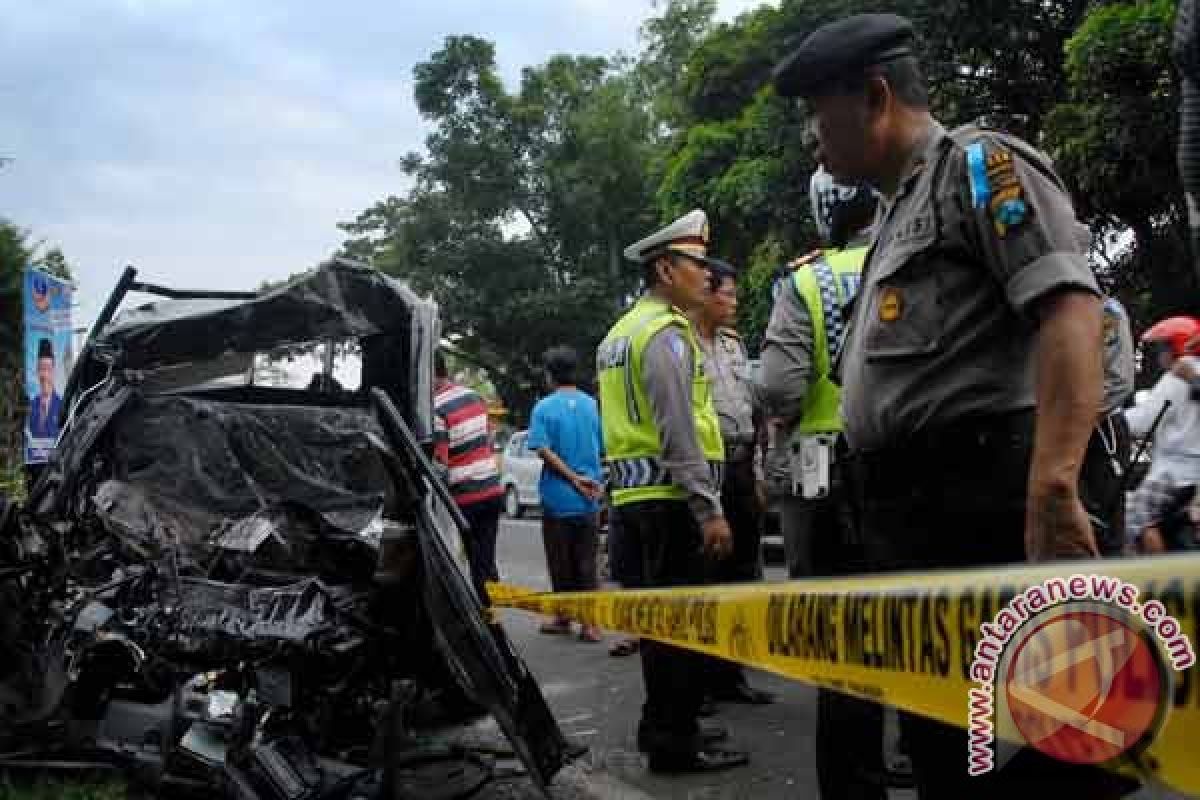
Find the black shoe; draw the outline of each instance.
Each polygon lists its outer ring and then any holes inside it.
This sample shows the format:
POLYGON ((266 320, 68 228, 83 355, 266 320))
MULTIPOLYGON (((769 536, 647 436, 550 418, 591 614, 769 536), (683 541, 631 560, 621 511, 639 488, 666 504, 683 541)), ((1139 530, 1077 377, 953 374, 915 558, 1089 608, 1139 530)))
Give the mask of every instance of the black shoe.
POLYGON ((710 691, 712 698, 718 702, 726 702, 753 705, 766 705, 774 702, 774 695, 769 692, 752 688, 745 681, 726 686, 715 688, 710 691))
MULTIPOLYGON (((698 727, 698 736, 701 748, 706 747, 725 741, 729 738, 728 730, 723 726, 715 723, 700 723, 698 727)), ((640 752, 647 753, 651 749, 649 739, 643 726, 639 724, 637 736, 637 747, 640 752)))
POLYGON ((649 754, 648 767, 650 771, 660 773, 697 773, 721 771, 749 764, 749 755, 740 751, 716 748, 709 746, 688 753, 668 752, 655 752, 649 754))

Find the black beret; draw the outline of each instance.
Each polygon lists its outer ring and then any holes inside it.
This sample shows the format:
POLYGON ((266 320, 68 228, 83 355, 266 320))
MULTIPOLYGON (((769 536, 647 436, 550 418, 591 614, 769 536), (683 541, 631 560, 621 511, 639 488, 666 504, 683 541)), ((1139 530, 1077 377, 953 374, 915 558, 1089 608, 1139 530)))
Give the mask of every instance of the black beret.
POLYGON ((731 263, 712 257, 705 257, 704 262, 715 279, 722 279, 726 277, 737 279, 738 271, 731 263))
POLYGON ((892 14, 875 13, 851 16, 822 26, 812 33, 773 70, 773 80, 777 93, 786 97, 810 95, 835 80, 866 68, 912 54, 911 43, 914 35, 912 23, 906 18, 892 14))
POLYGON ((38 347, 37 358, 41 359, 45 358, 54 359, 54 356, 52 344, 49 339, 43 338, 38 341, 38 347))

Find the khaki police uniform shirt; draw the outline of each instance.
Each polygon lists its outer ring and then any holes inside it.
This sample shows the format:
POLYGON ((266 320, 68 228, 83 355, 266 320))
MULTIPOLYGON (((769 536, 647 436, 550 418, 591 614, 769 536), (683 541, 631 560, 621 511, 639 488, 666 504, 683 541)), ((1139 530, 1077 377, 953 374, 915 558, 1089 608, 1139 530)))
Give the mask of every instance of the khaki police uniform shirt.
POLYGON ((744 344, 737 333, 727 328, 720 328, 710 342, 699 336, 700 346, 705 356, 705 370, 712 387, 714 406, 718 416, 727 458, 735 454, 738 447, 752 446, 754 439, 754 415, 757 404, 756 390, 749 375, 749 360, 744 344))
POLYGON ((698 523, 702 524, 711 517, 722 514, 720 492, 699 441, 692 406, 693 349, 677 326, 668 326, 654 335, 647 344, 643 353, 642 380, 662 447, 662 464, 669 471, 672 481, 688 493, 688 504, 698 523))
POLYGON ((865 451, 903 444, 904 440, 967 417, 1028 409, 1035 405, 1035 301, 1062 287, 1100 293, 1086 257, 1090 236, 1076 218, 1066 191, 1046 158, 1029 145, 1001 133, 976 129, 957 131, 960 141, 981 141, 989 157, 996 156, 996 173, 989 176, 993 193, 1017 183, 1027 208, 1023 221, 1010 227, 1002 226, 991 207, 975 208, 965 149, 935 122, 896 190, 881 206, 876 238, 868 257, 840 365, 845 436, 852 450, 865 451))

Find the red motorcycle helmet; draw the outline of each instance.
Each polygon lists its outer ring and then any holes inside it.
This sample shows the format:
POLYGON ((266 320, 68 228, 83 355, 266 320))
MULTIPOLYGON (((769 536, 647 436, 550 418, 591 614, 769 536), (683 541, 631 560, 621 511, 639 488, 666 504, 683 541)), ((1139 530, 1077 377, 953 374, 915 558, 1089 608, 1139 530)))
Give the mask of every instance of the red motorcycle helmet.
POLYGON ((1200 349, 1200 320, 1192 317, 1178 316, 1161 320, 1143 333, 1140 340, 1144 343, 1155 343, 1167 346, 1175 357, 1179 357, 1195 353, 1200 349))

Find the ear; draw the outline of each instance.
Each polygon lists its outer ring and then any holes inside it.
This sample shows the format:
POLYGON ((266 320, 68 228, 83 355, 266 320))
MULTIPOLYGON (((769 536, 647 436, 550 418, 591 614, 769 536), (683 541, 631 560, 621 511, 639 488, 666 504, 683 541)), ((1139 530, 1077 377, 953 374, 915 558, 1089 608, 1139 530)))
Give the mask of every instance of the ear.
POLYGON ((866 79, 864 94, 866 111, 870 119, 877 119, 885 115, 894 101, 893 90, 886 78, 880 75, 871 75, 866 79))
POLYGON ((655 265, 655 269, 659 282, 666 285, 673 285, 673 277, 671 269, 673 263, 669 256, 661 256, 656 259, 655 265))

